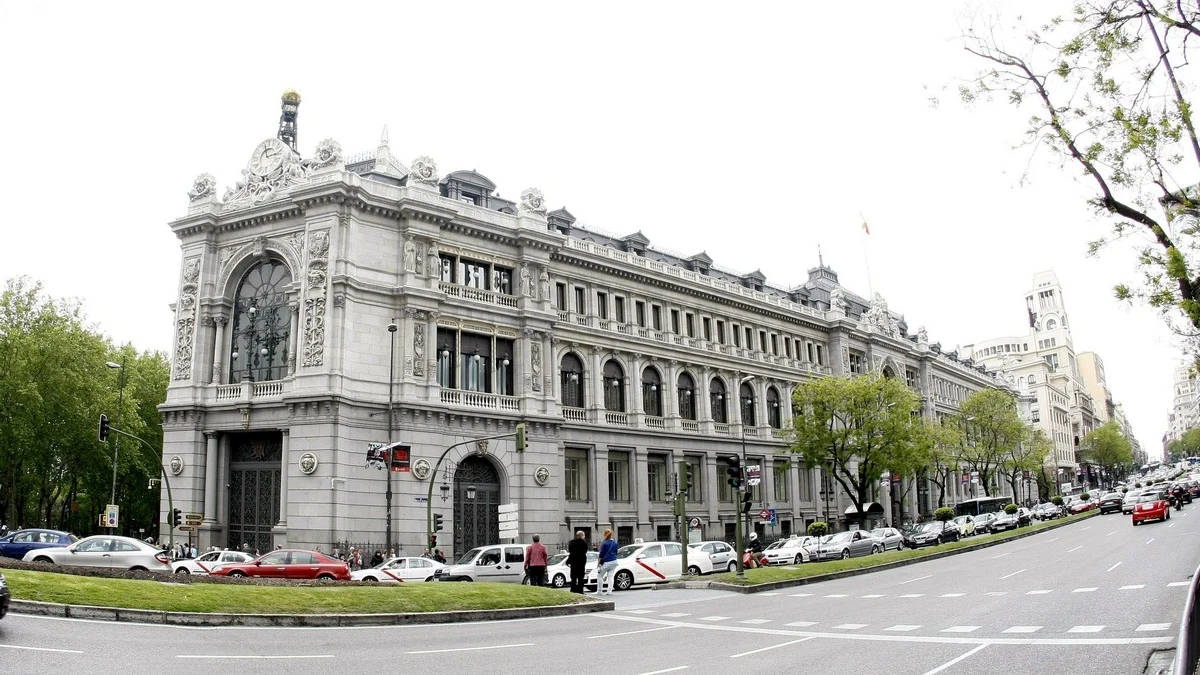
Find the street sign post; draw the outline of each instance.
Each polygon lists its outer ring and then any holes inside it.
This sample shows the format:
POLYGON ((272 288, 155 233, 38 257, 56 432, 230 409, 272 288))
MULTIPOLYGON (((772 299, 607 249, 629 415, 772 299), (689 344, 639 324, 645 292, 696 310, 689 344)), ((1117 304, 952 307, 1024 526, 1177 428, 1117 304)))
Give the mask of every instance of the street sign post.
POLYGON ((196 531, 197 527, 192 525, 180 525, 177 529, 181 531, 188 532, 196 531))
POLYGON ((115 528, 118 526, 119 516, 119 506, 111 504, 106 506, 106 510, 104 516, 104 527, 115 528))
POLYGON ((758 486, 761 482, 761 465, 747 465, 746 468, 747 486, 758 486))
POLYGON ((764 508, 758 512, 760 520, 765 521, 771 521, 772 517, 773 510, 764 508))
POLYGON ((777 524, 777 512, 775 508, 768 509, 769 513, 769 521, 773 526, 777 524))
POLYGON ((184 525, 191 526, 196 526, 201 524, 203 519, 203 514, 192 512, 184 513, 184 525))
POLYGON ((519 509, 517 504, 503 504, 498 507, 499 532, 498 534, 501 539, 516 539, 519 535, 519 509))

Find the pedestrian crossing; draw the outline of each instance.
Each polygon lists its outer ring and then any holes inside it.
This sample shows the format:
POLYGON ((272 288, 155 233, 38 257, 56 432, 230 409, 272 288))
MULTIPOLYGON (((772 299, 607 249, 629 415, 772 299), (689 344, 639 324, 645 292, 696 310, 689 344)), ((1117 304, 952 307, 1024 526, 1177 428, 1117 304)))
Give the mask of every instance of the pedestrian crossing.
POLYGON ((1171 631, 1172 623, 1143 623, 1136 626, 1080 625, 1065 627, 1049 627, 1042 625, 1020 625, 987 627, 980 625, 958 625, 944 626, 913 624, 895 624, 891 625, 848 622, 844 623, 809 621, 789 621, 759 618, 743 619, 720 615, 698 616, 685 612, 673 612, 657 614, 653 610, 623 610, 627 614, 652 615, 658 618, 684 619, 690 617, 695 621, 714 623, 727 622, 750 626, 774 626, 842 632, 863 632, 906 633, 919 632, 968 635, 981 632, 990 634, 1027 635, 1083 634, 1092 635, 1123 632, 1167 634, 1171 631))

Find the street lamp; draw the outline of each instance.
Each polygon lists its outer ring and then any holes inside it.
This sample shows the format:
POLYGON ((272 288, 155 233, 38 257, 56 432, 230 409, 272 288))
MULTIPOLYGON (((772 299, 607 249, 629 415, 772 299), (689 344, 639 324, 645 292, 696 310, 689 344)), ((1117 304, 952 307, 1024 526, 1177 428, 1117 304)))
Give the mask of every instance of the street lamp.
MULTIPOLYGON (((106 362, 106 366, 111 369, 117 369, 120 371, 118 384, 119 392, 117 417, 115 426, 119 429, 122 429, 123 400, 123 394, 126 370, 126 355, 122 353, 122 361, 120 364, 110 361, 106 362)), ((114 444, 114 451, 113 470, 110 500, 109 504, 115 504, 115 488, 116 484, 120 442, 120 434, 117 434, 114 444)), ((115 527, 110 529, 115 531, 115 527)))
POLYGON ((473 485, 468 485, 466 492, 466 496, 468 500, 474 500, 476 493, 476 487, 473 485))
POLYGON ((392 447, 393 440, 394 396, 395 335, 398 327, 394 319, 386 326, 389 333, 390 352, 389 363, 388 396, 388 444, 389 448, 386 471, 386 547, 390 552, 393 548, 392 489, 392 463, 391 458, 396 449, 392 447))

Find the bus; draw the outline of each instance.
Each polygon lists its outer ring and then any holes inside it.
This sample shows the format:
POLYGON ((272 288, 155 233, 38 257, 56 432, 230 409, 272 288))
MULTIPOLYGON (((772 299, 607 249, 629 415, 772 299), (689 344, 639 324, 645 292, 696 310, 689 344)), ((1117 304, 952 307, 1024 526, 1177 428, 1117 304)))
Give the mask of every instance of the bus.
POLYGON ((969 500, 958 503, 955 507, 956 516, 961 516, 965 515, 976 516, 986 513, 992 513, 1002 511, 1006 505, 1013 501, 1011 497, 1003 496, 1005 497, 986 497, 969 500))

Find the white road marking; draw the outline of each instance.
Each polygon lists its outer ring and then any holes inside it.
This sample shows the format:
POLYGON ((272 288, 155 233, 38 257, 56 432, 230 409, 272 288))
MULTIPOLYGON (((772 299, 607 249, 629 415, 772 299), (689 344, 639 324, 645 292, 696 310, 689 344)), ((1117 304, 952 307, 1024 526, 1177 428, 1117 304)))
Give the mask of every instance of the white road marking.
POLYGON ((795 640, 754 650, 733 655, 729 658, 737 658, 791 645, 810 640, 815 638, 810 636, 795 640))
POLYGON ((1169 587, 1187 586, 1192 582, 1186 581, 1180 582, 1171 582, 1166 585, 1169 587))
POLYGON ((845 594, 829 594, 822 597, 829 598, 844 598, 849 596, 845 594))
POLYGON ((1054 592, 1051 590, 1034 590, 1026 592, 1026 595, 1037 595, 1048 594, 1054 592))
POLYGON ((651 610, 643 609, 626 609, 625 612, 632 614, 649 614, 654 612, 651 610))
POLYGON ((947 598, 961 597, 965 595, 964 593, 947 593, 938 597, 947 598))
POLYGON ((922 597, 926 594, 921 594, 917 593, 919 594, 904 594, 898 597, 905 598, 917 598, 922 597))
POLYGON ((884 594, 870 594, 866 595, 860 596, 865 599, 870 599, 886 597, 886 595, 884 594))
POLYGON ((995 556, 994 556, 990 559, 997 559, 1011 554, 1013 552, 1009 552, 1003 553, 999 555, 995 556))
POLYGON ((928 575, 901 582, 897 585, 902 585, 930 578, 934 575, 928 575))
POLYGON ((1104 536, 1111 536, 1115 535, 1116 531, 1113 531, 1104 536))
POLYGON ((981 626, 970 626, 964 625, 962 626, 954 626, 944 629, 939 632, 950 633, 969 633, 978 630, 981 626))
POLYGON ((933 675, 946 669, 964 659, 967 658, 988 646, 988 644, 984 643, 979 645, 971 650, 945 663, 938 667, 926 672, 922 675, 933 675))
POLYGON ((662 614, 663 617, 678 618, 690 616, 690 613, 675 612, 673 613, 666 613, 662 614))
POLYGON ((848 623, 835 626, 834 625, 834 629, 849 630, 857 630, 863 628, 867 626, 867 624, 848 623))
POLYGON ((1131 585, 1121 586, 1118 590, 1133 590, 1145 588, 1145 584, 1135 584, 1137 585, 1131 585))
POLYGON ((659 631, 675 628, 679 626, 661 626, 654 628, 617 633, 588 636, 588 639, 601 639, 636 634, 659 631))
POLYGON ((922 627, 919 625, 908 625, 902 624, 900 625, 895 625, 884 629, 885 631, 906 632, 916 630, 922 627))
POLYGON ((1071 591, 1074 593, 1093 592, 1099 589, 1096 587, 1084 587, 1082 588, 1078 588, 1071 591))
POLYGON ((1044 543, 1049 543, 1055 541, 1059 539, 1059 537, 1053 537, 1055 538, 1048 539, 1043 542, 1044 543))
POLYGON ((1122 562, 1118 562, 1106 570, 1106 572, 1110 572, 1117 568, 1121 563, 1122 562))
POLYGON ((778 592, 764 592, 762 593, 757 594, 762 597, 777 596, 781 594, 778 592))
POLYGON ((1001 577, 1000 579, 1003 580, 1017 575, 1026 571, 1028 570, 1026 569, 1022 569, 1017 571, 1001 577))
POLYGON ((64 653, 83 654, 83 651, 62 649, 46 648, 26 646, 0 644, 0 648, 18 650, 37 651, 59 653, 64 653))
POLYGON ((998 597, 1007 594, 1007 592, 986 592, 985 595, 992 597, 998 597))
POLYGON ((686 669, 690 666, 682 665, 684 666, 680 666, 659 670, 653 671, 649 671, 641 673, 637 675, 659 675, 665 673, 673 672, 686 669))
POLYGON ((1014 626, 1002 631, 1004 633, 1012 633, 1023 634, 1038 632, 1044 626, 1014 626))
MULTIPOLYGON (((285 660, 298 659, 321 658, 334 658, 334 655, 177 655, 176 658, 187 659, 219 659, 242 660, 285 660)), ((409 654, 418 653, 429 653, 427 652, 408 652, 409 654)), ((439 650, 442 651, 459 651, 457 650, 439 650)))
POLYGON ((1169 630, 1171 623, 1152 623, 1150 624, 1140 624, 1135 630, 1135 632, 1158 631, 1162 631, 1169 630))
POLYGON ((810 597, 814 594, 808 593, 800 593, 796 594, 791 594, 790 598, 791 597, 799 597, 797 598, 806 597, 810 597))
POLYGON ((809 627, 817 624, 817 622, 805 621, 797 621, 784 625, 791 627, 809 627))
POLYGON ((1175 524, 1173 523, 1168 524, 1168 529, 1173 528, 1175 524))
POLYGON ((1080 531, 1085 531, 1089 529, 1090 529, 1091 526, 1090 525, 1081 529, 1080 531))
POLYGON ((720 621, 730 618, 726 616, 717 616, 715 615, 713 616, 702 617, 698 620, 705 621, 720 621))
POLYGON ((1152 538, 1145 542, 1146 544, 1147 545, 1151 543, 1156 539, 1154 538, 1152 538))
MULTIPOLYGON (((535 646, 532 643, 521 643, 515 644, 476 647, 455 648, 431 650, 411 651, 405 653, 410 655, 419 654, 445 653, 469 651, 475 651, 510 648, 535 646)), ((233 658, 231 657, 212 657, 215 658, 233 658)), ((257 657, 247 657, 250 658, 259 658, 257 657)))
POLYGON ((1079 625, 1068 629, 1067 633, 1096 633, 1102 631, 1105 626, 1103 625, 1079 625))
POLYGON ((742 624, 759 625, 769 623, 773 620, 765 619, 748 619, 737 622, 742 624))
POLYGON ((1066 552, 1068 553, 1073 552, 1078 550, 1083 547, 1082 546, 1078 546, 1070 550, 1066 552))

